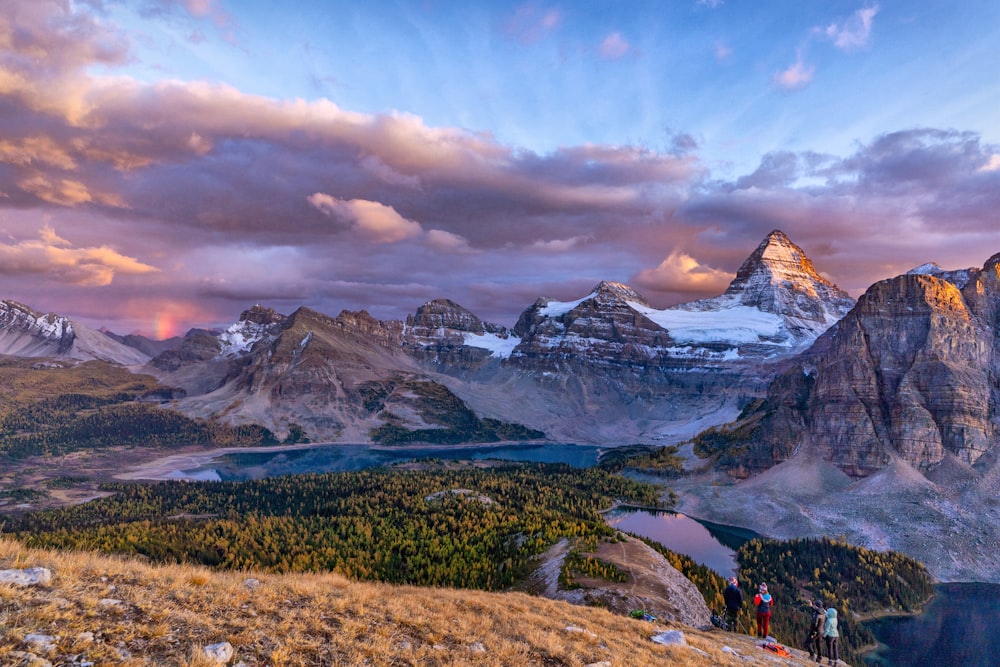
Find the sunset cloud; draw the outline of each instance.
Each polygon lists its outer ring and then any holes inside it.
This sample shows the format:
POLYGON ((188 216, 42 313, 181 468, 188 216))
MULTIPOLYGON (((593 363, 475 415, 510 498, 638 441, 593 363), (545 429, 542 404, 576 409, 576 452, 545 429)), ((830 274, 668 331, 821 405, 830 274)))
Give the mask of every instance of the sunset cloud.
POLYGON ((349 201, 341 200, 324 193, 317 192, 308 197, 308 202, 325 214, 353 226, 366 238, 379 243, 393 243, 420 235, 423 231, 419 223, 404 218, 391 207, 377 202, 355 199, 349 201))
POLYGON ((507 37, 526 44, 537 42, 559 26, 563 18, 563 14, 560 10, 551 8, 545 9, 530 5, 526 5, 517 8, 511 17, 503 23, 502 30, 507 37))
POLYGON ((139 275, 159 271, 154 267, 143 263, 135 259, 121 254, 107 246, 74 248, 70 242, 58 236, 52 228, 44 227, 39 231, 37 240, 26 240, 15 243, 0 244, 0 273, 6 276, 16 276, 24 274, 43 274, 60 282, 89 287, 103 287, 111 284, 116 274, 130 274, 139 275))
POLYGON ((635 284, 643 288, 663 292, 677 292, 710 295, 717 295, 724 291, 733 278, 734 274, 704 265, 694 258, 682 251, 674 251, 655 268, 641 270, 635 277, 635 284))

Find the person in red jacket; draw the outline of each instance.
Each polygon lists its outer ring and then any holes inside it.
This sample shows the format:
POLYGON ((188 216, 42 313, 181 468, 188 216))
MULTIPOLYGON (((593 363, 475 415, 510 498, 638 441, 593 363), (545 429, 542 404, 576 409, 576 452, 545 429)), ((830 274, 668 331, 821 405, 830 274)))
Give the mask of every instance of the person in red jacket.
POLYGON ((754 603, 756 607, 756 616, 757 638, 766 638, 769 633, 769 624, 773 602, 773 598, 768 592, 766 583, 761 583, 757 593, 754 598, 754 603))

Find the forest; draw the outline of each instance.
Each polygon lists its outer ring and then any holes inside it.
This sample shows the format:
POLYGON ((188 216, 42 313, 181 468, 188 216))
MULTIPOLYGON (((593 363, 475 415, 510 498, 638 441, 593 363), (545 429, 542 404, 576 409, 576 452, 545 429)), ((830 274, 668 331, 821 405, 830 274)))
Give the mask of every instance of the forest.
POLYGON ((374 468, 356 472, 284 476, 246 482, 165 482, 153 484, 109 484, 102 487, 114 495, 74 507, 29 514, 9 520, 3 529, 30 546, 99 550, 112 553, 138 554, 159 562, 195 562, 226 569, 258 568, 269 571, 335 571, 353 578, 400 583, 502 590, 517 582, 527 561, 562 537, 609 537, 615 534, 598 512, 618 501, 655 506, 660 492, 656 487, 627 479, 596 468, 579 469, 560 464, 499 464, 489 467, 458 466, 421 470, 374 468))
POLYGON ((131 373, 125 369, 94 360, 70 366, 54 362, 42 366, 29 360, 5 359, 0 362, 0 454, 16 459, 39 455, 59 456, 75 451, 120 446, 134 446, 168 448, 194 444, 209 447, 276 445, 278 441, 268 429, 255 424, 233 426, 209 420, 193 419, 157 404, 174 390, 158 385, 154 377, 131 373))

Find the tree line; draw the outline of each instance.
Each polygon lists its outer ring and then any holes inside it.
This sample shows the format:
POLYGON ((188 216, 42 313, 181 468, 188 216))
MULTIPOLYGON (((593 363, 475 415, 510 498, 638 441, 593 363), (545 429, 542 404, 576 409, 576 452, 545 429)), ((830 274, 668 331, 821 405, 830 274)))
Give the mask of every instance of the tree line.
POLYGON ((495 467, 425 470, 375 468, 354 472, 285 476, 245 482, 165 482, 153 484, 114 483, 101 487, 115 494, 74 507, 35 513, 9 520, 4 529, 30 546, 102 550, 106 552, 139 554, 157 562, 194 562, 226 569, 254 568, 279 572, 332 570, 353 578, 420 585, 435 585, 501 590, 518 581, 530 559, 562 537, 609 537, 615 534, 598 512, 619 501, 655 506, 659 492, 655 487, 595 469, 576 469, 560 464, 500 464, 495 467), (471 489, 473 494, 439 493, 450 489, 471 489))

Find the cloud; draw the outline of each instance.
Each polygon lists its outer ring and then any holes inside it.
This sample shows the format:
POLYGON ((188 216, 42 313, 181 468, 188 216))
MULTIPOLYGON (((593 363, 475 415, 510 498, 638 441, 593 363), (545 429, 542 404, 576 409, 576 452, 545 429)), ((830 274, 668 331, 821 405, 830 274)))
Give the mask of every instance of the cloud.
POLYGON ((361 167, 374 176, 385 183, 420 190, 420 181, 419 177, 400 173, 387 165, 376 155, 367 155, 360 162, 361 167))
POLYGON ((979 166, 979 171, 989 172, 990 171, 996 171, 1000 170, 1000 154, 994 154, 990 155, 988 161, 980 167, 979 166))
POLYGON ((874 18, 879 10, 879 6, 875 4, 855 11, 848 19, 839 23, 833 23, 816 31, 821 35, 833 42, 834 46, 841 50, 848 51, 856 50, 865 46, 869 43, 874 18))
POLYGON ((38 240, 28 240, 0 245, 0 273, 10 277, 25 274, 44 274, 58 282, 90 287, 103 287, 111 284, 116 274, 131 274, 138 275, 160 271, 155 267, 145 264, 131 257, 125 256, 106 246, 74 248, 70 242, 58 236, 52 228, 47 226, 39 230, 38 240))
POLYGON ((77 165, 75 160, 67 148, 58 144, 54 139, 44 135, 34 135, 12 140, 0 140, 0 162, 21 166, 46 166, 64 170, 74 170, 77 165))
POLYGON ((618 31, 608 34, 598 47, 598 53, 604 58, 611 60, 621 59, 629 53, 631 49, 629 42, 618 31))
POLYGON ((800 51, 797 57, 796 62, 784 70, 775 74, 772 78, 772 83, 778 87, 787 90, 797 90, 805 87, 812 81, 815 67, 805 64, 801 51, 800 51))
POLYGON ((446 231, 436 229, 432 229, 427 232, 427 242, 429 246, 441 252, 448 253, 474 254, 476 251, 470 247, 467 240, 460 236, 446 231))
POLYGON ((423 230, 419 223, 404 218, 391 207, 378 202, 355 199, 349 201, 341 200, 324 193, 317 192, 307 198, 310 204, 325 214, 353 226, 365 237, 378 243, 394 243, 420 235, 423 230))
POLYGON ((128 206, 122 198, 114 194, 94 191, 79 180, 63 178, 50 178, 44 175, 36 173, 17 182, 20 188, 44 201, 54 204, 68 207, 90 203, 97 203, 116 208, 124 208, 128 206))
POLYGON ((545 9, 530 5, 526 5, 517 8, 512 16, 502 23, 501 31, 508 38, 526 44, 530 44, 541 40, 557 28, 562 23, 563 15, 560 10, 551 8, 545 9))
POLYGON ((531 244, 531 248, 546 253, 561 253, 569 251, 589 241, 588 237, 579 236, 563 239, 557 239, 541 241, 537 241, 531 244))
POLYGON ((733 274, 707 266, 682 251, 674 251, 655 268, 642 270, 635 277, 636 284, 644 288, 664 292, 701 293, 714 295, 723 292, 733 278, 733 274))

